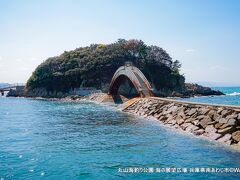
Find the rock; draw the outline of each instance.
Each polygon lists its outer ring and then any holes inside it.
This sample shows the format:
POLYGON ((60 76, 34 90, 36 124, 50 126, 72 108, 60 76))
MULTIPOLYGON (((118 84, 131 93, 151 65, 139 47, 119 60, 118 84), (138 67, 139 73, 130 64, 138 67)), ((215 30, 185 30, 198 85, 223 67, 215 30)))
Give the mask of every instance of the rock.
POLYGON ((208 112, 210 113, 206 114, 211 118, 212 118, 217 115, 217 112, 214 110, 212 110, 208 112))
POLYGON ((223 124, 223 125, 219 127, 219 129, 223 129, 230 126, 229 124, 223 124))
POLYGON ((196 109, 192 109, 186 114, 190 116, 197 112, 197 110, 196 109))
POLYGON ((204 130, 203 129, 199 129, 193 132, 195 135, 199 135, 198 136, 203 134, 204 132, 204 130))
POLYGON ((154 113, 154 117, 158 119, 161 115, 160 113, 156 113, 155 115, 154 113))
POLYGON ((180 117, 177 117, 176 121, 178 125, 180 125, 184 123, 184 119, 180 117))
POLYGON ((168 108, 170 108, 176 104, 174 103, 169 104, 168 105, 167 104, 168 108))
POLYGON ((200 125, 205 129, 207 126, 210 121, 211 123, 211 119, 210 118, 206 116, 206 117, 199 122, 200 125))
POLYGON ((232 141, 233 140, 229 140, 225 142, 227 145, 231 145, 232 141))
POLYGON ((221 112, 221 116, 224 117, 229 116, 227 115, 231 114, 231 111, 229 110, 224 110, 221 112))
POLYGON ((235 141, 240 142, 240 131, 237 131, 233 133, 232 136, 232 137, 235 141))
POLYGON ((164 115, 170 114, 172 112, 168 110, 164 111, 161 113, 164 115))
POLYGON ((176 129, 179 129, 180 126, 177 124, 176 123, 173 127, 176 129))
POLYGON ((217 113, 218 114, 220 114, 223 110, 223 108, 218 108, 217 113))
POLYGON ((215 126, 216 130, 217 129, 224 124, 222 123, 216 123, 215 126))
POLYGON ((166 116, 167 118, 172 117, 174 120, 176 117, 176 116, 171 114, 167 114, 166 116))
POLYGON ((236 124, 236 120, 234 119, 229 119, 227 123, 227 124, 231 125, 235 125, 236 124))
MULTIPOLYGON (((174 117, 170 116, 166 119, 166 122, 168 122, 172 120, 174 119, 172 118, 174 117)), ((165 115, 165 117, 166 117, 166 116, 165 115)))
POLYGON ((162 116, 158 119, 161 121, 166 121, 166 117, 164 116, 162 116))
POLYGON ((195 121, 197 119, 193 118, 189 118, 185 120, 186 123, 195 121))
POLYGON ((220 123, 227 123, 228 121, 229 120, 225 118, 221 118, 217 121, 220 123))
POLYGON ((158 103, 157 102, 153 102, 153 105, 151 106, 156 108, 158 105, 158 103))
POLYGON ((149 116, 146 114, 142 116, 145 118, 149 116))
POLYGON ((169 121, 168 124, 175 125, 176 124, 176 120, 173 119, 169 121))
POLYGON ((147 112, 144 111, 140 111, 139 114, 141 116, 142 116, 147 112))
POLYGON ((232 115, 229 115, 225 118, 228 119, 235 119, 239 116, 236 114, 230 114, 232 115))
POLYGON ((225 134, 225 135, 217 140, 219 142, 226 142, 230 140, 232 136, 231 134, 225 134))
POLYGON ((124 111, 131 113, 135 113, 141 115, 145 117, 149 116, 153 116, 161 121, 167 126, 176 128, 176 129, 180 128, 186 131, 194 134, 208 137, 209 139, 216 140, 219 142, 227 144, 239 144, 240 148, 240 108, 220 107, 213 106, 209 105, 199 105, 183 103, 179 103, 166 101, 155 101, 150 99, 145 98, 127 107, 124 111))
POLYGON ((178 107, 177 112, 177 113, 182 112, 184 112, 186 108, 182 106, 180 107, 178 107))
POLYGON ((174 113, 178 110, 178 106, 173 106, 168 110, 171 111, 173 113, 174 113))
POLYGON ((184 130, 189 126, 193 124, 189 123, 183 123, 180 127, 184 130))
POLYGON ((233 132, 235 128, 232 126, 228 127, 227 127, 223 129, 220 129, 219 128, 218 133, 223 134, 232 133, 233 132))
POLYGON ((185 130, 188 132, 192 133, 194 131, 198 130, 200 128, 196 126, 192 124, 193 125, 189 125, 185 130))
POLYGON ((221 116, 217 114, 213 114, 215 115, 211 118, 215 121, 217 121, 220 117, 221 116))
POLYGON ((221 137, 221 134, 215 133, 204 133, 203 136, 205 136, 212 140, 216 140, 221 137))
POLYGON ((184 111, 182 111, 178 113, 178 116, 183 117, 181 118, 186 119, 186 115, 185 115, 184 111))
POLYGON ((217 132, 217 128, 216 130, 213 125, 209 125, 205 128, 205 132, 212 133, 210 132, 215 132, 213 133, 217 132))
POLYGON ((192 122, 194 125, 199 125, 199 120, 196 120, 192 122))
POLYGON ((195 113, 190 117, 195 118, 198 116, 198 115, 197 111, 196 113, 195 113))
POLYGON ((204 87, 197 84, 185 83, 186 92, 188 96, 201 95, 205 96, 214 95, 225 95, 222 92, 213 90, 212 89, 208 87, 204 87))
POLYGON ((155 111, 155 109, 151 110, 148 114, 149 116, 152 115, 155 111))
POLYGON ((208 117, 209 116, 201 115, 196 117, 196 118, 200 120, 208 117))
POLYGON ((207 124, 210 125, 215 125, 216 123, 216 121, 211 121, 207 124))
POLYGON ((200 114, 205 115, 211 110, 208 108, 202 107, 204 108, 200 108, 199 111, 200 114))

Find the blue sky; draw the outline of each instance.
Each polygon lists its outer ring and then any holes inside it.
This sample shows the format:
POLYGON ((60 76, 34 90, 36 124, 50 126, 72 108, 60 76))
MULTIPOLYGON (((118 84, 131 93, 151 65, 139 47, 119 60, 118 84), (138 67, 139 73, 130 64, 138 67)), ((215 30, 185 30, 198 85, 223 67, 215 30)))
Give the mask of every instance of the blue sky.
POLYGON ((131 39, 134 38, 143 40, 148 45, 157 45, 165 49, 174 59, 178 59, 182 64, 182 68, 181 73, 185 74, 187 82, 214 82, 221 85, 240 85, 240 1, 236 0, 155 0, 90 0, 84 1, 78 0, 43 0, 39 1, 29 0, 0 0, 0 82, 8 82, 12 83, 21 82, 25 82, 37 66, 48 57, 58 55, 67 50, 71 50, 81 46, 86 46, 93 43, 109 43, 114 42, 119 38, 131 39))

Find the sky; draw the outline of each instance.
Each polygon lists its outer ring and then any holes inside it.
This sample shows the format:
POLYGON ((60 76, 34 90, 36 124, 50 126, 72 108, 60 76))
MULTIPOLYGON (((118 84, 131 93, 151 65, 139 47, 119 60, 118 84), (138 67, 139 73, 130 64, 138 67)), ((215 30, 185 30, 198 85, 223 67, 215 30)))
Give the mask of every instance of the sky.
POLYGON ((29 0, 0 0, 0 82, 19 83, 25 83, 37 66, 49 57, 55 56, 59 55, 65 51, 72 50, 78 47, 85 46, 95 43, 101 43, 106 44, 115 42, 118 38, 131 39, 141 39, 148 45, 156 45, 161 47, 167 51, 174 60, 179 60, 182 64, 181 73, 185 75, 187 82, 210 82, 221 86, 240 86, 240 0, 128 0, 43 0, 39 1, 29 0))

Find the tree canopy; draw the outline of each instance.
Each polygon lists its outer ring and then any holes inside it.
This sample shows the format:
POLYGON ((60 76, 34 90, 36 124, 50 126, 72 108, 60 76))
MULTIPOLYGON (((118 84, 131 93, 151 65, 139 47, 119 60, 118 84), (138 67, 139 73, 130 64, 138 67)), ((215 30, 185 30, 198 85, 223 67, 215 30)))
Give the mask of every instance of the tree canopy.
POLYGON ((37 67, 27 82, 27 93, 38 88, 43 88, 50 92, 60 92, 65 93, 69 91, 70 89, 78 87, 94 87, 103 91, 107 91, 111 79, 115 71, 127 61, 130 61, 143 72, 155 89, 159 92, 163 90, 172 91, 180 90, 183 88, 185 79, 184 76, 179 73, 181 66, 180 62, 177 60, 174 61, 165 50, 157 46, 148 46, 142 40, 131 40, 120 39, 116 42, 111 44, 95 44, 85 47, 81 47, 71 51, 66 51, 59 56, 49 58, 37 67))

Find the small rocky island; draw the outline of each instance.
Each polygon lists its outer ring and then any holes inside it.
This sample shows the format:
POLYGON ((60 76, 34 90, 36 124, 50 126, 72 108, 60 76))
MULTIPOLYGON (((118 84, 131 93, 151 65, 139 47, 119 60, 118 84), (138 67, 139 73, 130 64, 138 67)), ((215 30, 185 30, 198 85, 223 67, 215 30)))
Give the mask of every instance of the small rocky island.
MULTIPOLYGON (((120 39, 116 42, 111 44, 93 44, 87 47, 81 47, 69 52, 65 52, 59 56, 49 58, 37 67, 28 81, 25 90, 25 96, 30 97, 61 98, 70 95, 73 90, 80 87, 89 87, 94 88, 106 93, 114 73, 117 69, 127 61, 131 61, 134 65, 140 69, 149 81, 154 89, 154 95, 162 97, 185 97, 194 96, 217 95, 223 95, 223 93, 195 84, 189 84, 185 83, 185 77, 180 73, 181 63, 177 60, 173 60, 167 52, 160 47, 152 45, 148 46, 142 40, 128 40, 120 39)), ((126 81, 119 89, 119 93, 130 98, 134 97, 138 95, 130 81, 126 81)))

